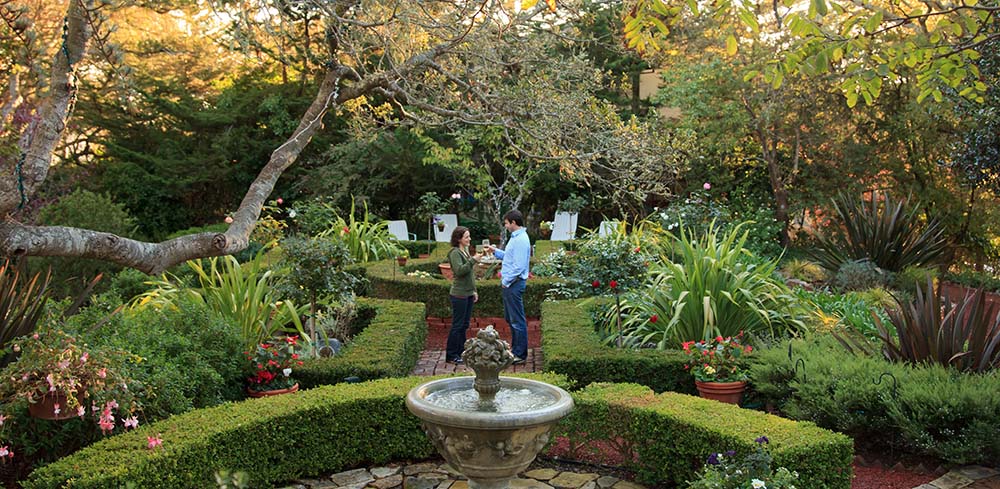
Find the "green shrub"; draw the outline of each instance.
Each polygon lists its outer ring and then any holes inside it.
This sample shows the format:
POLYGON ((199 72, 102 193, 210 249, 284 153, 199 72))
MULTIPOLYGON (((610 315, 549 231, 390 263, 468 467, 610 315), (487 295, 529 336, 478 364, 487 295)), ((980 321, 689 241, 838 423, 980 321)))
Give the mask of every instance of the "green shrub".
MULTIPOLYGON (((113 201, 110 196, 78 189, 41 209, 38 219, 40 225, 77 227, 96 231, 105 232, 128 238, 137 238, 137 222, 122 205, 113 201)), ((54 297, 75 296, 85 289, 86 283, 102 272, 107 277, 122 269, 122 267, 103 260, 61 257, 35 257, 29 262, 32 270, 46 272, 51 266, 52 274, 50 292, 54 297)), ((99 283, 97 291, 102 291, 108 286, 104 283, 99 283)))
POLYGON ((127 303, 136 297, 147 292, 152 288, 152 284, 146 282, 152 282, 152 277, 140 271, 130 268, 126 268, 113 275, 110 279, 110 285, 108 291, 120 298, 123 303, 127 303))
POLYGON ((925 223, 921 216, 921 206, 906 199, 896 201, 889 194, 874 192, 870 201, 860 197, 841 194, 832 202, 844 228, 843 240, 828 236, 818 236, 819 246, 810 250, 810 254, 829 271, 839 270, 844 263, 851 261, 867 260, 879 268, 893 273, 902 271, 909 266, 927 266, 936 264, 943 258, 948 248, 948 239, 944 227, 939 221, 931 220, 925 223))
POLYGON ((937 365, 913 366, 890 363, 882 358, 852 355, 828 335, 808 340, 791 340, 791 361, 787 342, 759 352, 751 371, 754 387, 762 398, 778 407, 784 415, 792 419, 812 421, 822 427, 845 433, 856 439, 867 440, 885 450, 902 450, 958 464, 980 463, 991 464, 1000 459, 1000 437, 996 436, 996 427, 1000 422, 1000 378, 995 375, 971 375, 937 365))
POLYGON ((559 279, 548 292, 548 296, 560 299, 571 299, 611 293, 608 287, 609 281, 616 280, 620 292, 638 288, 645 280, 647 272, 647 265, 652 258, 628 240, 618 239, 614 236, 601 237, 597 236, 585 240, 580 244, 578 253, 572 257, 564 254, 552 254, 545 258, 542 270, 559 279), (595 281, 600 284, 597 288, 592 285, 595 281))
POLYGON ((897 289, 911 296, 915 295, 920 288, 929 281, 934 282, 936 287, 938 276, 937 269, 933 268, 916 266, 908 266, 896 275, 893 282, 893 286, 897 289))
POLYGON ((144 385, 144 390, 140 395, 145 419, 152 420, 160 419, 196 408, 207 407, 243 398, 244 364, 242 342, 238 329, 204 305, 189 299, 177 301, 175 308, 128 311, 113 316, 107 321, 107 305, 87 308, 67 320, 66 328, 84 333, 91 344, 123 350, 142 357, 142 361, 132 367, 131 376, 144 385))
POLYGON ((893 278, 892 274, 876 266, 873 262, 866 260, 859 260, 855 261, 847 261, 841 264, 832 281, 832 285, 840 290, 849 291, 863 290, 875 287, 885 287, 892 283, 893 278))
MULTIPOLYGON (((721 234, 712 228, 700 238, 692 238, 683 230, 675 242, 672 260, 652 265, 650 269, 651 278, 646 288, 623 296, 623 331, 630 344, 640 345, 654 342, 659 349, 679 346, 682 342, 725 336, 736 336, 740 331, 759 336, 781 336, 798 332, 804 328, 805 312, 783 280, 775 272, 777 260, 758 261, 744 249, 747 234, 742 225, 721 234)), ((613 314, 608 314, 602 327, 610 331, 613 314)))
POLYGON ((593 302, 579 301, 546 302, 542 304, 542 318, 541 323, 545 370, 565 375, 574 385, 582 387, 594 382, 618 382, 643 384, 657 392, 671 391, 695 393, 693 378, 684 368, 688 358, 678 350, 629 349, 625 350, 605 345, 600 335, 596 332, 589 307, 601 312, 610 306, 607 300, 593 302))
POLYGON ((569 435, 571 444, 599 440, 624 448, 626 465, 635 470, 641 482, 671 485, 691 480, 711 453, 732 450, 739 454, 748 454, 756 445, 755 440, 763 434, 770 439, 774 464, 799 472, 800 486, 812 489, 846 489, 850 487, 853 443, 850 438, 818 428, 810 423, 800 423, 727 404, 672 392, 655 395, 647 388, 632 384, 595 384, 574 395, 576 410, 558 427, 559 433, 569 435))
POLYGON ((0 368, 4 367, 14 359, 13 352, 7 353, 8 344, 15 338, 26 335, 35 330, 45 311, 45 306, 48 299, 47 289, 49 284, 49 276, 36 274, 30 277, 23 274, 24 270, 6 259, 0 266, 0 368))
MULTIPOLYGON (((409 377, 356 384, 345 384, 193 411, 102 441, 33 472, 23 485, 26 489, 59 488, 71 483, 75 489, 117 487, 130 483, 146 489, 206 487, 219 469, 245 471, 255 486, 265 487, 273 483, 369 464, 380 464, 395 460, 426 458, 434 452, 417 419, 404 408, 407 391, 431 378, 409 377), (162 437, 162 448, 147 449, 147 436, 162 437), (290 457, 288 453, 304 453, 310 456, 290 457)), ((703 461, 712 447, 728 447, 745 452, 762 431, 771 439, 775 463, 798 471, 804 487, 819 489, 847 489, 850 483, 851 440, 812 426, 672 392, 655 397, 645 387, 631 386, 597 386, 574 396, 578 409, 556 429, 577 435, 582 427, 595 434, 620 433, 636 446, 643 480, 657 482, 683 481, 694 474, 694 461, 703 461)), ((564 386, 565 380, 551 374, 522 376, 564 386)))
POLYGON ((356 377, 361 380, 407 376, 414 367, 425 344, 427 329, 423 304, 358 297, 359 309, 374 308, 375 315, 365 327, 335 357, 307 359, 294 373, 303 388, 340 383, 348 377, 356 377))
POLYGON ((826 280, 826 274, 821 266, 811 261, 803 259, 791 259, 784 263, 781 268, 782 275, 789 278, 811 283, 820 282, 826 280))
POLYGON ((986 272, 979 272, 969 269, 965 269, 956 273, 952 272, 947 273, 944 277, 945 280, 958 284, 973 288, 983 288, 989 291, 1000 292, 1000 278, 986 272))
POLYGON ((843 294, 831 293, 824 291, 807 291, 803 289, 797 289, 795 293, 799 300, 817 308, 819 313, 817 318, 819 322, 814 329, 825 332, 834 330, 841 326, 848 328, 869 338, 874 338, 877 334, 874 317, 878 317, 884 321, 889 320, 886 311, 887 306, 884 300, 887 295, 893 306, 895 302, 885 289, 874 289, 867 291, 848 292, 843 294))

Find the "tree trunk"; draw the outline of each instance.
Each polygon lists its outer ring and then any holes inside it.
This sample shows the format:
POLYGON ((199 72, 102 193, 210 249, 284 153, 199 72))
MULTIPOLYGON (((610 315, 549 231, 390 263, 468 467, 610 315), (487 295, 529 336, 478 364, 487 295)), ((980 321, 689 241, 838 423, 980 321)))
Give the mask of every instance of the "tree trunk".
POLYGON ((66 18, 66 35, 63 46, 54 56, 48 94, 40 100, 37 117, 24 132, 19 143, 21 156, 9 166, 5 164, 0 175, 0 215, 8 217, 26 203, 27 199, 46 178, 56 146, 61 138, 77 89, 76 79, 73 74, 74 66, 82 60, 94 33, 78 0, 69 2, 66 18), (21 162, 21 169, 16 167, 21 162))

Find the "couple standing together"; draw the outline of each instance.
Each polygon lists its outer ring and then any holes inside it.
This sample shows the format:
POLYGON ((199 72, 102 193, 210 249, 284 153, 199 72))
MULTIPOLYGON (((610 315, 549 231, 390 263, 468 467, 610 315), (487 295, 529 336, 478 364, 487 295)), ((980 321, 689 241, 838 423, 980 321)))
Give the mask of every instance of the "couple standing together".
MULTIPOLYGON (((523 297, 529 272, 531 249, 530 241, 524 228, 524 219, 521 212, 512 209, 503 216, 503 226, 511 234, 504 251, 491 245, 485 250, 501 261, 501 284, 505 320, 510 324, 512 336, 512 352, 515 357, 514 364, 523 364, 527 356, 527 325, 523 301, 523 297)), ((472 314, 473 304, 479 300, 475 285, 475 268, 480 258, 469 253, 471 238, 468 228, 458 225, 451 235, 451 249, 448 256, 454 278, 450 293, 452 308, 452 326, 447 340, 446 359, 448 363, 462 364, 461 356, 472 314)))

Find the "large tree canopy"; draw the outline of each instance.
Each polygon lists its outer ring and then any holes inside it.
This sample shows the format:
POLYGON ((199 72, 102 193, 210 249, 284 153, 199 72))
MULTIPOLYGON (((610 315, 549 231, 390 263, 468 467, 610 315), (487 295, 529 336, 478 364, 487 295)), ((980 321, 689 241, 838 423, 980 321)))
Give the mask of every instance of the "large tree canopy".
POLYGON ((118 63, 112 31, 104 21, 112 3, 87 0, 67 0, 62 44, 53 53, 47 92, 38 99, 36 112, 20 133, 17 158, 5 159, 0 182, 0 210, 6 218, 0 226, 0 254, 7 256, 69 256, 103 259, 154 274, 188 259, 234 253, 245 248, 262 207, 282 173, 291 166, 324 124, 324 117, 332 111, 362 115, 367 128, 391 126, 409 120, 432 126, 485 126, 495 128, 521 157, 564 162, 578 174, 595 175, 610 162, 632 161, 629 148, 646 160, 661 158, 638 123, 622 123, 605 104, 589 95, 599 88, 600 75, 583 55, 552 49, 553 44, 578 35, 569 20, 580 8, 575 2, 545 3, 518 10, 511 1, 436 0, 417 2, 406 0, 305 1, 290 3, 281 0, 221 1, 216 6, 219 17, 230 23, 229 39, 256 57, 280 63, 283 75, 314 78, 319 89, 289 138, 273 150, 252 181, 226 232, 193 234, 154 244, 84 229, 19 224, 12 216, 46 179, 54 151, 64 135, 87 64, 98 62, 88 57, 91 52, 107 53, 99 62, 118 63), (635 140, 625 145, 612 144, 609 138, 632 134, 635 140))

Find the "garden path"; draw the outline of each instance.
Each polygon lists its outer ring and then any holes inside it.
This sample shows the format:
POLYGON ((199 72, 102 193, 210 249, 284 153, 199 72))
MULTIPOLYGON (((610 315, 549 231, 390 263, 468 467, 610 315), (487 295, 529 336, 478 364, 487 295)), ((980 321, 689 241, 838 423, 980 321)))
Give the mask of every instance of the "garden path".
MULTIPOLYGON (((469 368, 463 365, 457 365, 446 363, 445 351, 447 339, 451 324, 451 318, 427 317, 428 334, 424 349, 411 375, 435 375, 472 372, 469 368)), ((540 320, 536 318, 528 318, 528 355, 524 364, 511 366, 504 372, 511 373, 523 373, 541 371, 543 359, 541 347, 541 339, 540 320)), ((472 318, 467 334, 467 338, 474 337, 478 330, 492 324, 500 335, 502 339, 510 343, 511 337, 509 325, 503 318, 493 317, 472 318)))

